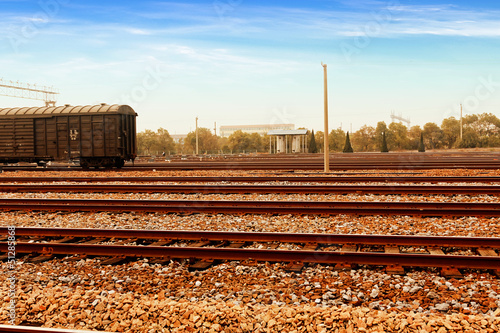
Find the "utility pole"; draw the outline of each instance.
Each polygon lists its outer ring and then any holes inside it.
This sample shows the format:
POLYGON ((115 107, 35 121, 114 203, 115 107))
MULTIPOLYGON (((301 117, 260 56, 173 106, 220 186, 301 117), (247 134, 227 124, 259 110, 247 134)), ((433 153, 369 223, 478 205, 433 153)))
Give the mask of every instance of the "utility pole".
POLYGON ((196 117, 196 127, 195 131, 196 141, 196 150, 195 152, 197 156, 198 154, 198 117, 196 117))
POLYGON ((463 125, 462 108, 462 104, 460 104, 460 137, 461 141, 463 137, 463 125))
POLYGON ((217 135, 216 132, 217 134, 216 129, 216 122, 214 122, 214 135, 217 136, 217 135))
POLYGON ((325 173, 330 171, 329 168, 329 156, 328 135, 328 98, 327 93, 328 95, 327 82, 327 65, 322 63, 321 63, 323 67, 324 73, 324 171, 325 173))

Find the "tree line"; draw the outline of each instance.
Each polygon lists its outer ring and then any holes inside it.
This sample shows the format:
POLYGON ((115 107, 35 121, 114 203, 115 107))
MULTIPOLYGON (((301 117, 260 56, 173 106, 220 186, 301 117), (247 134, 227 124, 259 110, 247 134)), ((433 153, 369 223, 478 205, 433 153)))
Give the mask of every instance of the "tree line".
MULTIPOLYGON (((382 121, 377 123, 376 127, 364 125, 358 131, 349 134, 340 129, 334 129, 328 134, 329 149, 333 152, 343 152, 347 147, 348 151, 363 152, 380 151, 385 142, 388 150, 396 151, 409 150, 418 150, 422 140, 426 149, 474 148, 483 147, 500 147, 500 119, 490 113, 468 115, 464 116, 461 127, 460 119, 452 117, 444 119, 440 126, 432 122, 426 123, 423 127, 417 126, 407 127, 400 123, 393 122, 388 125, 382 121)), ((269 152, 269 136, 239 131, 234 132, 230 137, 225 138, 214 135, 209 128, 198 128, 198 150, 200 154, 223 154, 269 152)), ((164 151, 167 155, 178 154, 193 154, 196 149, 196 132, 190 132, 185 139, 180 142, 175 143, 167 130, 160 128, 155 132, 151 130, 146 130, 137 134, 138 149, 139 155, 161 155, 164 151)), ((320 131, 316 132, 308 132, 308 149, 310 153, 322 152, 324 145, 324 133, 320 131)))
MULTIPOLYGON (((249 133, 237 131, 227 138, 214 135, 209 128, 198 128, 198 152, 201 154, 226 154, 239 153, 262 152, 267 152, 269 139, 267 135, 262 136, 256 133, 249 133)), ((151 130, 147 130, 137 133, 138 155, 154 155, 158 156, 163 154, 167 155, 180 154, 194 154, 196 150, 196 132, 192 131, 180 142, 175 142, 169 134, 167 130, 160 128, 155 132, 151 130)))

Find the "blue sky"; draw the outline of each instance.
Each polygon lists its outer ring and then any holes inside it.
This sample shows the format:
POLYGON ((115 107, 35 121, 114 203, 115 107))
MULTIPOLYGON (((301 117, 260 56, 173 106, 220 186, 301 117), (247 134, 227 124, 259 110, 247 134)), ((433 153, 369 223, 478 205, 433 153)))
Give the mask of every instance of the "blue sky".
MULTIPOLYGON (((52 86, 59 90, 58 104, 84 105, 104 102, 129 104, 139 113, 138 130, 165 128, 172 134, 184 134, 194 129, 196 116, 201 127, 243 124, 293 123, 298 127, 323 131, 323 74, 321 62, 328 64, 330 113, 330 128, 357 129, 364 124, 375 126, 379 120, 390 124, 392 112, 410 119, 412 126, 433 122, 440 124, 444 118, 459 115, 459 104, 464 103, 464 114, 490 112, 500 116, 500 3, 491 1, 408 1, 348 0, 283 1, 214 0, 185 2, 152 1, 1 0, 0 63, 3 79, 52 86)), ((40 105, 44 102, 0 97, 2 107, 40 105)))

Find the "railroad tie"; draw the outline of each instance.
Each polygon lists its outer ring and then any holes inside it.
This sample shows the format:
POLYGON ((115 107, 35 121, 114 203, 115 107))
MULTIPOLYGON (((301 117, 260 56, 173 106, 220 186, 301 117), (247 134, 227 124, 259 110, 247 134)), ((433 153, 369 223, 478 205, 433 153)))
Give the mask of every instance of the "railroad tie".
MULTIPOLYGON (((170 263, 171 262, 171 258, 158 257, 156 258, 150 258, 149 262, 151 263, 149 264, 155 264, 166 265, 170 263)), ((168 240, 162 240, 156 241, 147 245, 148 246, 161 246, 170 245, 175 242, 174 241, 170 239, 166 239, 168 240)))
MULTIPOLYGON (((189 265, 188 270, 192 271, 195 270, 204 270, 208 268, 215 263, 215 260, 211 259, 202 259, 200 260, 195 260, 189 265)), ((189 247, 203 247, 212 244, 212 242, 210 241, 200 241, 193 244, 189 245, 189 247)))
MULTIPOLYGON (((204 270, 208 268, 218 261, 210 259, 209 259, 203 259, 195 262, 189 266, 189 270, 204 270)), ((232 242, 228 244, 221 244, 220 246, 224 247, 225 248, 239 248, 243 247, 246 243, 247 242, 232 242)))
MULTIPOLYGON (((286 271, 298 273, 304 268, 305 264, 304 262, 290 262, 286 267, 286 271)), ((303 251, 314 251, 317 249, 318 245, 317 243, 307 243, 309 244, 305 244, 303 248, 300 249, 303 251)))
MULTIPOLYGON (((388 274, 399 275, 404 275, 405 272, 403 267, 398 264, 394 264, 396 265, 389 265, 386 267, 386 271, 388 274)), ((385 253, 396 254, 400 253, 400 250, 398 246, 392 245, 387 245, 383 248, 385 253)))
MULTIPOLYGON (((457 268, 453 267, 442 267, 441 270, 441 274, 446 277, 451 278, 463 278, 462 274, 457 268)), ((431 255, 445 255, 441 248, 433 247, 431 247, 427 249, 431 255)))
POLYGON ((108 239, 106 238, 94 238, 90 239, 87 239, 81 242, 78 242, 78 244, 86 244, 88 245, 100 243, 108 239))
MULTIPOLYGON (((494 249, 492 248, 478 248, 478 253, 482 256, 498 256, 498 255, 494 249)), ((495 269, 497 270, 492 270, 492 272, 495 276, 500 277, 500 269, 495 269)))
POLYGON ((69 243, 75 240, 75 237, 64 237, 64 238, 53 240, 46 244, 49 246, 45 252, 40 255, 33 254, 33 256, 29 258, 29 262, 34 263, 40 263, 54 259, 56 256, 51 253, 50 247, 49 243, 56 243, 54 244, 61 243, 69 243))
MULTIPOLYGON (((341 249, 340 252, 358 252, 358 245, 354 244, 344 244, 341 249)), ((352 268, 352 264, 343 262, 341 263, 337 263, 334 268, 336 270, 340 271, 344 270, 348 270, 352 268)))

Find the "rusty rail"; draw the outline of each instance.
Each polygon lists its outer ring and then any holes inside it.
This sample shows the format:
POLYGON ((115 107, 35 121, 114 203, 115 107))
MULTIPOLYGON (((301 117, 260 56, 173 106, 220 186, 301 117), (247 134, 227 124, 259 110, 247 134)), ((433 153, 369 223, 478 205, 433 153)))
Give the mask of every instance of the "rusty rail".
MULTIPOLYGON (((16 252, 21 253, 57 254, 66 255, 82 254, 96 256, 156 257, 167 259, 185 259, 194 258, 199 259, 276 261, 285 262, 318 263, 324 264, 351 263, 371 265, 390 265, 397 264, 403 266, 436 267, 450 267, 476 269, 498 269, 500 265, 500 257, 496 257, 419 254, 360 252, 307 251, 297 250, 278 250, 219 248, 144 246, 105 245, 45 243, 16 243, 16 252)), ((7 242, 0 242, 0 250, 7 247, 7 242)))
MULTIPOLYGON (((380 170, 384 169, 393 170, 440 169, 496 169, 500 168, 500 162, 496 153, 468 153, 452 154, 448 153, 436 154, 397 153, 383 154, 358 153, 347 156, 340 154, 332 154, 335 158, 331 159, 330 170, 342 170, 349 169, 354 170, 365 169, 380 170)), ((260 170, 300 169, 307 170, 323 170, 323 159, 317 156, 305 155, 288 155, 284 157, 275 156, 267 158, 262 158, 257 156, 237 157, 231 157, 225 160, 218 158, 211 159, 201 156, 188 160, 173 160, 169 162, 135 163, 135 165, 128 164, 123 168, 130 171, 155 169, 163 170, 260 170)), ((55 171, 78 170, 78 167, 69 167, 61 165, 45 168, 36 168, 32 166, 4 166, 3 170, 18 170, 55 171)))
POLYGON ((132 212, 142 211, 147 212, 180 213, 208 213, 247 214, 286 214, 307 215, 311 214, 330 215, 344 214, 355 215, 404 215, 427 216, 476 216, 491 217, 500 216, 500 203, 468 203, 402 202, 346 202, 288 201, 207 201, 167 200, 120 200, 72 199, 0 199, 0 210, 5 211, 99 211, 132 212))
POLYGON ((105 193, 176 193, 193 194, 197 193, 212 194, 278 193, 321 194, 343 194, 356 193, 363 194, 367 193, 378 194, 472 194, 479 194, 500 195, 500 186, 493 185, 479 186, 481 185, 463 186, 421 185, 228 185, 224 184, 216 185, 166 185, 150 184, 146 185, 140 184, 56 184, 33 185, 19 184, 10 185, 0 184, 0 192, 37 192, 56 192, 105 193))
POLYGON ((175 183, 271 183, 279 182, 300 183, 353 183, 357 182, 364 183, 500 183, 500 177, 496 176, 452 176, 448 177, 432 176, 409 176, 405 173, 398 176, 373 176, 368 174, 365 176, 354 176, 347 174, 333 174, 329 176, 304 175, 291 176, 280 174, 274 174, 267 176, 222 176, 218 177, 208 176, 196 176, 178 177, 174 176, 158 177, 131 177, 127 176, 119 177, 8 177, 6 176, 0 177, 0 183, 33 183, 37 184, 42 183, 58 182, 73 183, 98 183, 121 182, 144 183, 152 183, 159 182, 166 183, 170 182, 175 183))
POLYGON ((216 213, 239 214, 292 214, 305 215, 309 214, 332 215, 342 214, 357 215, 405 215, 428 216, 486 216, 491 217, 500 216, 500 203, 473 203, 395 202, 348 202, 282 201, 207 201, 167 200, 120 200, 72 199, 0 199, 0 210, 7 211, 81 211, 150 212, 177 213, 216 213))
MULTIPOLYGON (((256 232, 233 232, 211 231, 167 230, 116 229, 98 229, 48 228, 16 227, 15 231, 16 237, 66 237, 85 238, 89 237, 98 238, 137 239, 162 240, 182 240, 197 241, 206 240, 211 241, 256 242, 307 243, 330 244, 353 244, 376 245, 419 246, 462 247, 486 247, 500 249, 500 238, 488 237, 463 237, 429 236, 374 235, 352 234, 326 234, 292 233, 256 232)), ((0 227, 0 235, 7 235, 7 227, 0 227)))
MULTIPOLYGON (((406 267, 416 266, 421 267, 429 267, 481 269, 490 269, 498 271, 500 264, 500 256, 494 251, 500 249, 500 238, 464 237, 397 236, 389 235, 351 235, 323 234, 216 232, 148 230, 65 229, 23 228, 16 228, 16 235, 19 240, 16 244, 16 253, 48 256, 59 255, 110 256, 124 258, 150 257, 164 260, 179 259, 230 260, 249 260, 279 262, 287 262, 294 265, 308 263, 333 264, 358 264, 406 267), (145 246, 111 245, 98 245, 87 242, 89 238, 110 239, 159 240, 167 240, 169 244, 176 241, 188 241, 221 242, 227 247, 198 247, 156 246, 154 242, 145 246), (305 244, 308 249, 296 250, 287 250, 240 248, 231 247, 232 242, 241 244, 273 242, 285 242, 305 244), (381 252, 359 252, 358 247, 376 245, 394 248, 394 246, 417 246, 430 248, 429 253, 396 253, 392 251, 381 252), (475 248, 480 255, 447 255, 441 252, 437 254, 435 249, 447 247, 458 248, 475 248), (61 243, 56 239, 52 243, 49 238, 43 242, 27 242, 29 236, 44 237, 58 237, 75 242, 84 239, 86 243, 61 243), (347 246, 338 251, 312 250, 333 244, 347 246)), ((8 243, 4 241, 0 243, 0 251, 7 251, 8 243)), ((1 227, 0 235, 7 234, 7 228, 1 227)))
POLYGON ((100 331, 77 330, 73 329, 60 329, 50 328, 36 327, 12 325, 0 325, 0 332, 3 333, 91 333, 89 332, 95 333, 100 331))

